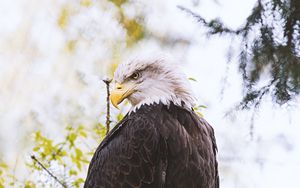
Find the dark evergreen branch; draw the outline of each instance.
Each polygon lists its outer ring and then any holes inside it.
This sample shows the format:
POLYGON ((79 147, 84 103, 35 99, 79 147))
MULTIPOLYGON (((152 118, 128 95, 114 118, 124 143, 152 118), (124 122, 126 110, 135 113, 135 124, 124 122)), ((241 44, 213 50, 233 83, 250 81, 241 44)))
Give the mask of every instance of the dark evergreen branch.
POLYGON ((109 87, 112 80, 113 79, 109 79, 109 78, 102 81, 106 84, 107 97, 106 100, 107 106, 106 121, 106 136, 109 132, 110 130, 110 122, 111 124, 110 117, 110 100, 109 102, 110 92, 109 87))
POLYGON ((264 11, 263 4, 262 6, 261 0, 258 0, 258 1, 257 5, 253 8, 251 15, 250 14, 246 20, 246 21, 245 25, 236 30, 231 29, 225 26, 224 25, 220 20, 216 19, 214 19, 209 22, 206 21, 203 17, 189 9, 180 5, 177 6, 179 9, 187 13, 197 19, 198 23, 199 22, 211 30, 208 34, 220 34, 224 33, 229 34, 233 34, 237 35, 242 34, 244 38, 246 38, 251 27, 258 23, 262 24, 262 15, 264 11))
POLYGON ((216 34, 220 34, 224 33, 229 34, 239 34, 244 31, 245 31, 245 27, 241 28, 237 30, 233 30, 225 26, 224 25, 219 19, 215 19, 210 21, 211 22, 207 22, 203 17, 189 9, 180 5, 176 6, 182 11, 186 12, 188 14, 197 19, 197 21, 204 25, 206 27, 210 29, 210 30, 209 34, 213 34, 212 35, 216 34))
POLYGON ((34 161, 44 170, 57 182, 63 187, 66 188, 68 187, 61 181, 52 173, 37 159, 34 155, 31 155, 31 159, 34 161))
POLYGON ((197 18, 197 21, 205 25, 206 27, 208 24, 205 19, 198 14, 195 13, 189 9, 184 7, 180 5, 179 5, 176 7, 183 11, 187 13, 195 18, 197 18))
POLYGON ((246 93, 243 99, 240 103, 237 108, 244 109, 251 107, 257 108, 266 94, 270 94, 276 103, 281 105, 290 101, 300 94, 300 5, 300 0, 258 0, 250 14, 246 19, 243 25, 237 29, 229 29, 220 19, 207 20, 200 15, 185 7, 181 6, 176 6, 182 11, 190 15, 198 21, 201 26, 205 27, 208 36, 219 34, 227 34, 234 37, 238 36, 241 40, 241 47, 239 51, 239 69, 242 75, 244 88, 246 89, 246 93), (254 89, 261 77, 265 72, 266 68, 270 75, 270 79, 273 80, 270 84, 259 89, 254 89))

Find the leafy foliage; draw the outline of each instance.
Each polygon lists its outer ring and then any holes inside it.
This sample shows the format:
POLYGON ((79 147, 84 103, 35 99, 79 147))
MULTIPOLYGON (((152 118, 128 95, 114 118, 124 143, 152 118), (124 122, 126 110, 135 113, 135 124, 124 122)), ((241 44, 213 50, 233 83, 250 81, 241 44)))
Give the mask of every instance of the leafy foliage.
POLYGON ((6 164, 7 163, 1 162, 0 163, 0 188, 4 188, 5 186, 4 187, 5 179, 4 175, 5 177, 5 174, 4 174, 6 170, 8 167, 6 164))
MULTIPOLYGON (((80 173, 83 169, 89 162, 85 153, 84 154, 85 150, 82 148, 79 140, 84 139, 89 135, 82 124, 76 128, 69 126, 66 128, 67 132, 63 142, 56 142, 42 135, 41 131, 37 131, 34 135, 35 139, 35 146, 33 149, 35 158, 36 158, 42 163, 44 167, 51 169, 52 168, 63 169, 63 177, 59 177, 66 186, 70 184, 69 180, 71 179, 71 183, 72 187, 82 187, 83 179, 80 175, 80 173)), ((29 168, 33 169, 33 173, 45 170, 35 161, 33 161, 28 164, 29 168)), ((37 180, 31 180, 32 183, 37 180)))
MULTIPOLYGON (((26 161, 26 170, 22 169, 22 176, 25 172, 27 177, 15 177, 14 172, 15 168, 19 168, 17 164, 13 167, 8 165, 0 160, 0 188, 5 187, 24 187, 28 188, 43 187, 58 187, 60 186, 52 176, 44 170, 46 169, 62 183, 63 187, 82 187, 90 159, 98 145, 104 137, 106 132, 106 128, 102 118, 106 114, 102 113, 99 116, 99 120, 95 120, 94 125, 82 125, 67 121, 67 123, 58 126, 63 126, 64 132, 54 137, 51 133, 49 135, 45 133, 43 121, 36 121, 38 118, 33 117, 32 120, 39 125, 37 126, 29 124, 35 131, 30 135, 33 139, 30 143, 32 148, 26 147, 26 156, 21 159, 26 161)), ((123 30, 126 34, 123 38, 104 42, 107 47, 108 51, 113 51, 112 55, 108 55, 107 59, 112 58, 111 69, 106 71, 113 72, 119 62, 119 57, 124 48, 133 47, 142 40, 148 37, 165 45, 174 46, 175 43, 188 43, 188 41, 179 37, 154 35, 155 33, 147 31, 144 21, 144 14, 142 10, 139 15, 129 16, 126 13, 126 6, 133 2, 125 0, 109 0, 103 1, 81 0, 74 2, 66 2, 58 4, 59 10, 55 21, 51 23, 62 37, 63 47, 61 48, 67 57, 68 60, 77 57, 80 48, 85 45, 90 47, 91 42, 96 41, 94 36, 94 31, 98 31, 98 28, 93 28, 88 26, 77 27, 76 23, 88 23, 81 20, 83 14, 91 9, 98 11, 107 11, 114 14, 110 15, 116 21, 117 29, 123 30), (105 8, 113 8, 112 12, 105 8), (97 10, 100 6, 103 10, 97 10)), ((125 116, 120 112, 111 116, 112 123, 118 122, 125 116)), ((95 61, 98 67, 98 59, 88 59, 87 61, 95 61)), ((85 84, 84 80, 80 76, 80 81, 85 84)), ((78 116, 76 111, 74 117, 78 116)))
POLYGON ((296 0, 259 0, 243 26, 237 30, 233 30, 225 26, 220 19, 215 19, 208 22, 199 15, 183 7, 178 7, 197 18, 199 22, 207 28, 209 35, 224 35, 237 36, 241 38, 241 42, 239 66, 240 71, 243 77, 246 93, 239 107, 246 108, 253 106, 258 106, 262 98, 265 94, 271 94, 275 102, 279 104, 285 104, 300 93, 300 5, 300 1, 296 0), (262 87, 259 86, 259 82, 262 75, 267 69, 270 79, 269 84, 262 87))
MULTIPOLYGON (((65 125, 65 133, 62 133, 63 138, 59 139, 48 136, 47 137, 40 126, 37 131, 32 134, 33 140, 33 145, 31 153, 32 157, 27 163, 28 176, 17 178, 12 175, 13 168, 0 160, 0 188, 14 185, 16 186, 29 188, 40 187, 57 187, 59 186, 51 176, 45 172, 45 168, 57 178, 66 187, 82 187, 86 173, 89 161, 98 145, 104 137, 106 132, 106 128, 101 120, 94 125, 65 125), (30 160, 33 158, 37 160, 30 160)), ((58 13, 56 21, 56 25, 62 32, 68 36, 72 23, 76 22, 77 16, 81 10, 87 9, 99 5, 112 4, 117 10, 113 16, 126 34, 123 40, 128 47, 131 47, 144 38, 145 29, 142 16, 138 17, 128 17, 125 13, 123 6, 128 2, 125 0, 109 0, 101 2, 97 2, 89 0, 80 0, 79 2, 67 3, 62 4, 61 9, 58 13)), ((85 38, 79 35, 66 38, 64 51, 71 55, 75 54, 76 50, 85 38)), ((111 117, 114 123, 120 120, 125 116, 120 112, 111 117)), ((112 43, 117 43, 119 45, 119 41, 112 41, 112 43)), ((115 69, 117 61, 113 64, 115 69)), ((116 50, 116 56, 118 56, 118 51, 116 50)), ((80 33, 80 31, 74 33, 80 33)))
MULTIPOLYGON (((99 122, 91 129, 88 129, 87 126, 81 125, 70 125, 66 127, 66 132, 63 141, 59 142, 46 137, 39 131, 34 132, 34 141, 33 154, 30 158, 34 159, 27 165, 31 171, 31 174, 42 174, 45 172, 49 179, 56 180, 52 183, 49 181, 42 181, 36 176, 32 179, 25 180, 25 187, 32 188, 41 186, 44 187, 57 187, 59 184, 64 187, 82 187, 90 159, 99 143, 106 135, 107 129, 103 124, 99 122), (86 142, 84 141, 91 137, 96 143, 95 147, 90 148, 86 142), (50 169, 60 169, 60 173, 54 174, 50 169)), ((119 121, 125 116, 120 112, 109 118, 115 119, 119 121)), ((2 166, 6 168, 6 164, 2 166)))
POLYGON ((119 11, 119 18, 120 16, 119 22, 126 31, 127 35, 126 40, 128 46, 131 46, 140 40, 144 38, 144 32, 145 29, 143 25, 139 23, 138 19, 141 20, 141 18, 127 18, 122 7, 123 4, 127 3, 127 0, 109 0, 113 3, 118 7, 119 11))
MULTIPOLYGON (((41 131, 34 132, 34 143, 32 159, 33 158, 37 159, 30 161, 27 165, 30 170, 31 170, 31 174, 42 174, 48 177, 49 180, 54 179, 48 175, 44 173, 45 167, 66 187, 82 187, 84 182, 84 178, 90 159, 94 152, 100 140, 101 140, 105 137, 106 129, 102 124, 98 123, 94 127, 93 129, 89 129, 85 126, 81 125, 77 126, 66 126, 66 133, 63 141, 59 142, 55 140, 48 138, 41 133, 41 131), (94 148, 87 147, 84 143, 87 138, 93 138, 96 144, 94 148), (58 174, 51 172, 51 168, 55 172, 58 174), (56 170, 59 169, 59 172, 56 170)), ((54 187, 58 186, 57 182, 45 181, 40 182, 40 177, 35 176, 34 178, 26 179, 25 186, 29 188, 37 186, 47 186, 54 187)), ((117 114, 118 117, 123 115, 117 114)))
POLYGON ((0 160, 0 188, 4 188, 8 186, 12 187, 16 185, 16 182, 17 180, 15 176, 12 172, 13 170, 9 165, 4 162, 5 161, 0 160))
POLYGON ((203 109, 208 108, 204 105, 195 105, 197 106, 193 107, 193 109, 196 113, 198 116, 203 117, 204 116, 202 112, 203 112, 203 109))

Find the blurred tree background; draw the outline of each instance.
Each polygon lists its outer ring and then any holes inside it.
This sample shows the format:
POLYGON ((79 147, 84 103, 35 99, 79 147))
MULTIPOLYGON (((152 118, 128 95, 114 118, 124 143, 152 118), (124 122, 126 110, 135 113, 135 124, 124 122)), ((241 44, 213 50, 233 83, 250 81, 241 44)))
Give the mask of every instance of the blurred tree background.
POLYGON ((252 11, 243 25, 237 29, 232 29, 226 26, 219 18, 208 21, 198 14, 184 7, 178 7, 182 10, 192 15, 204 26, 208 29, 208 35, 229 35, 233 37, 238 37, 240 41, 239 62, 239 68, 243 77, 244 85, 246 91, 243 100, 240 105, 242 109, 254 106, 258 107, 265 94, 271 94, 275 102, 279 104, 284 104, 295 98, 300 92, 300 1, 296 0, 258 0, 252 11), (268 83, 262 86, 259 81, 262 75, 268 73, 270 79, 268 83))
MULTIPOLYGON (((297 100, 300 89, 300 64, 299 60, 300 22, 300 6, 298 0, 283 0, 247 1, 248 10, 234 26, 228 24, 226 13, 217 18, 213 14, 225 7, 235 9, 236 1, 222 3, 218 1, 179 1, 169 1, 88 0, 64 1, 54 2, 49 0, 37 1, 18 0, 13 2, 0 1, 0 124, 0 187, 82 187, 89 162, 94 151, 105 135, 106 90, 102 78, 111 77, 118 64, 133 53, 142 54, 148 51, 168 52, 183 64, 189 76, 197 97, 207 107, 205 116, 211 121, 216 130, 220 154, 221 187, 268 187, 268 185, 280 185, 269 172, 282 169, 282 160, 291 162, 284 169, 294 167, 300 152, 299 147, 295 143, 298 137, 293 129, 281 129, 282 124, 286 124, 288 118, 277 120, 279 125, 265 126, 257 130, 257 136, 249 140, 248 121, 254 121, 247 111, 239 112, 237 120, 225 120, 224 112, 238 103, 238 109, 262 106, 263 119, 261 125, 273 118, 268 112, 273 108, 266 93, 271 95, 274 102, 284 106, 297 100), (293 152, 294 158, 287 158, 288 152, 293 152), (232 69, 228 66, 231 61, 236 61, 232 69), (211 8, 206 10, 207 2, 211 8), (242 78, 243 83, 236 82, 242 78), (220 94, 223 100, 218 100, 220 94), (260 177, 267 178, 261 181, 260 177), (239 72, 235 72, 238 66, 239 72)), ((128 109, 128 105, 124 104, 120 111, 113 109, 111 115, 112 126, 121 119, 128 109)), ((278 111, 275 115, 282 115, 283 111, 278 111)), ((279 174, 283 181, 285 175, 279 174)))
MULTIPOLYGON (((49 1, 33 1, 19 1, 15 3, 1 2, 1 10, 4 16, 0 24, 7 26, 1 30, 1 68, 0 72, 1 82, 1 112, 9 115, 1 117, 0 166, 0 187, 60 187, 82 187, 87 170, 88 165, 94 151, 106 133, 105 123, 106 99, 105 86, 102 81, 105 77, 111 77, 116 67, 124 56, 137 49, 143 45, 173 49, 180 48, 179 58, 184 52, 184 48, 189 45, 191 39, 174 32, 163 32, 156 29, 147 16, 153 9, 146 3, 123 0, 110 0, 100 1, 86 0, 53 2, 49 1), (9 67, 5 62, 10 62, 9 67), (45 169, 49 170, 49 174, 45 169)), ((112 126, 122 118, 127 106, 121 112, 115 111, 111 114, 112 126)))

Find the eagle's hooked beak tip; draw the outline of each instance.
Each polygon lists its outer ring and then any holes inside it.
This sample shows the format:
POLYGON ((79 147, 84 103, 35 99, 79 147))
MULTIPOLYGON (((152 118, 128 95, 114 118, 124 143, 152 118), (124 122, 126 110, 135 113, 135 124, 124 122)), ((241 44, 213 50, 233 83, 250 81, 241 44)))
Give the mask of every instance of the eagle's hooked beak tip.
POLYGON ((122 85, 117 83, 115 86, 115 87, 111 92, 110 99, 112 104, 115 108, 119 109, 118 104, 119 104, 128 96, 126 95, 127 89, 122 85))
POLYGON ((118 105, 120 102, 119 103, 120 97, 119 98, 118 94, 116 94, 114 90, 113 90, 110 96, 110 99, 112 104, 115 108, 119 109, 118 105))
POLYGON ((118 103, 117 104, 116 99, 113 99, 116 97, 112 97, 112 96, 111 94, 110 98, 112 105, 119 110, 118 103))

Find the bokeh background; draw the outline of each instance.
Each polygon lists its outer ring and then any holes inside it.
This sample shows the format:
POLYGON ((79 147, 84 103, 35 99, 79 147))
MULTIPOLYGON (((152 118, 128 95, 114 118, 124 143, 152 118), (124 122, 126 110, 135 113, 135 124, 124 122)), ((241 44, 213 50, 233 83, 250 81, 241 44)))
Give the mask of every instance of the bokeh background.
MULTIPOLYGON (((199 105, 205 105, 199 110, 215 129, 219 151, 218 155, 221 184, 221 188, 236 188, 297 187, 298 174, 300 169, 300 112, 299 97, 285 105, 277 105, 267 96, 259 107, 246 110, 232 110, 243 98, 243 90, 242 77, 238 70, 238 42, 231 37, 219 36, 209 37, 206 30, 195 19, 178 8, 178 5, 191 8, 207 19, 219 17, 231 28, 237 28, 243 24, 256 2, 255 0, 224 0, 220 1, 206 0, 167 0, 163 1, 157 0, 148 1, 104 0, 99 1, 89 0, 60 1, 44 0, 18 0, 10 1, 0 0, 0 187, 57 187, 62 186, 46 173, 30 156, 34 156, 68 187, 81 187, 87 171, 88 164, 93 152, 105 134, 106 90, 102 78, 111 78, 117 65, 132 55, 163 53, 171 56, 179 62, 187 76, 192 78, 191 83, 199 105)), ((112 109, 112 126, 125 114, 129 106, 125 103, 120 110, 112 109)))

